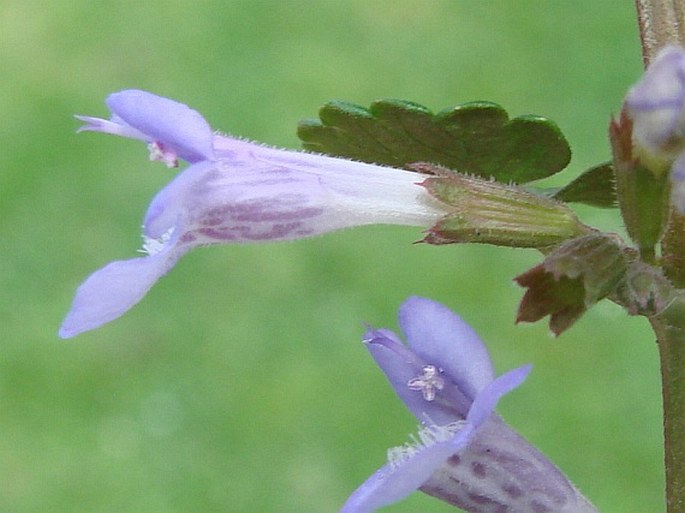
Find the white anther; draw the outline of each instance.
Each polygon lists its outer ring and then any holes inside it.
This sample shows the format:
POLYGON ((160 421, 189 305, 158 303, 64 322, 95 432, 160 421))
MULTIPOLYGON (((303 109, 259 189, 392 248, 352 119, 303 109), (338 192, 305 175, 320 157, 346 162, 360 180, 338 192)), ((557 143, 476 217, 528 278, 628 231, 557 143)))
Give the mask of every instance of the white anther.
POLYGON ((421 391, 424 399, 429 402, 435 399, 437 391, 444 389, 445 380, 440 375, 440 369, 432 365, 425 365, 422 370, 422 374, 408 381, 407 385, 409 389, 414 390, 421 391))

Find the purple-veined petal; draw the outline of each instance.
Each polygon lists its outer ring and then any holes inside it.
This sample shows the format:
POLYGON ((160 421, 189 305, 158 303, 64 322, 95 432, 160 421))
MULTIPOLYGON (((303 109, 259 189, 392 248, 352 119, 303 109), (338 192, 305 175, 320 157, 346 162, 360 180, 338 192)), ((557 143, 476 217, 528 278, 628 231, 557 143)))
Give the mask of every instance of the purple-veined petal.
MULTIPOLYGON (((204 243, 269 241, 298 239, 318 235, 339 229, 367 224, 401 224, 428 225, 438 219, 443 212, 435 207, 428 208, 413 199, 423 189, 416 185, 417 175, 413 172, 409 181, 399 169, 395 181, 377 185, 374 175, 365 180, 360 177, 337 176, 327 168, 285 166, 259 157, 260 146, 251 144, 252 151, 235 154, 230 160, 206 161, 195 164, 180 174, 159 193, 150 205, 144 223, 146 236, 156 237, 165 232, 178 215, 182 215, 188 230, 197 239, 203 239, 204 243)), ((280 149, 281 153, 295 153, 280 149)))
POLYGON ((472 399, 487 385, 494 379, 492 364, 486 348, 478 335, 466 322, 445 306, 429 299, 414 296, 409 298, 399 307, 399 323, 408 340, 410 348, 430 364, 440 367, 463 392, 472 399))
POLYGON ((330 207, 339 210, 339 216, 345 216, 347 226, 381 223, 417 226, 431 226, 443 215, 448 213, 445 206, 429 194, 419 183, 424 181, 425 175, 409 171, 306 152, 279 149, 225 136, 215 136, 215 146, 218 159, 226 166, 237 169, 265 169, 287 171, 295 174, 313 176, 330 195, 331 200, 330 207))
POLYGON ((176 247, 173 237, 160 251, 155 254, 144 257, 112 262, 91 275, 78 288, 70 310, 59 331, 60 338, 70 338, 84 332, 94 329, 119 317, 140 301, 148 291, 176 262, 185 251, 176 247))
POLYGON ((166 232, 179 216, 183 218, 186 232, 182 238, 186 242, 190 237, 196 244, 238 243, 297 239, 309 237, 347 226, 348 220, 333 209, 330 194, 315 177, 278 169, 227 168, 220 162, 202 162, 192 166, 180 174, 155 197, 150 206, 144 220, 144 235, 155 238, 166 232))
POLYGON ((398 462, 390 462, 376 472, 353 493, 342 508, 340 513, 370 513, 381 507, 400 501, 416 490, 429 479, 433 472, 451 456, 467 445, 474 433, 473 426, 466 424, 455 434, 447 440, 434 442, 429 445, 422 445, 415 448, 415 452, 402 461, 398 462))
POLYGON ((190 162, 214 159, 213 138, 213 131, 202 115, 184 104, 140 90, 127 90, 109 95, 105 103, 115 115, 131 127, 147 136, 151 142, 158 142, 173 148, 180 157, 190 162))

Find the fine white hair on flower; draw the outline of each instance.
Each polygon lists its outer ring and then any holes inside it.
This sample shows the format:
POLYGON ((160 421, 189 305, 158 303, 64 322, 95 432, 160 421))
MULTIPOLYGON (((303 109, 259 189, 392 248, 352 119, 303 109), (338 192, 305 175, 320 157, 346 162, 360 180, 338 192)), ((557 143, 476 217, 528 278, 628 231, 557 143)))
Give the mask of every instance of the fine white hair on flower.
POLYGON ((387 454, 388 462, 393 470, 397 469, 421 451, 438 443, 447 441, 464 428, 466 421, 456 421, 449 424, 441 426, 435 424, 431 424, 420 427, 416 435, 410 434, 410 441, 400 446, 396 446, 388 449, 387 454))
POLYGON ((154 238, 143 235, 143 241, 141 249, 137 250, 141 253, 147 254, 149 256, 154 256, 162 251, 167 243, 171 240, 175 227, 171 227, 158 238, 154 238))

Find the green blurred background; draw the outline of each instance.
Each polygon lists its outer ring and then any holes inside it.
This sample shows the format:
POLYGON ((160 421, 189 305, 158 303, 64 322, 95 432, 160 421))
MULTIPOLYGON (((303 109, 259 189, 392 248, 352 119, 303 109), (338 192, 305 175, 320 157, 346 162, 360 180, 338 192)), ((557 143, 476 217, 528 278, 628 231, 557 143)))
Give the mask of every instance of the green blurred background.
MULTIPOLYGON (((336 512, 349 493, 384 461, 386 448, 404 443, 416 423, 396 399, 360 343, 364 323, 395 328, 396 307, 409 294, 427 295, 456 309, 487 341, 499 372, 530 361, 536 366, 528 383, 501 403, 501 414, 564 469, 602 511, 628 513, 663 510, 658 358, 645 320, 626 317, 616 305, 602 302, 559 339, 552 339, 545 324, 514 326, 514 312, 522 293, 510 280, 539 261, 536 252, 488 247, 411 245, 422 235, 415 228, 367 227, 294 243, 213 247, 191 253, 130 313, 103 328, 65 342, 55 335, 80 280, 110 260, 134 257, 140 244, 139 225, 149 200, 174 172, 148 162, 143 144, 97 134, 76 135, 74 113, 107 116, 102 99, 113 90, 135 87, 178 99, 201 111, 215 128, 274 145, 297 148, 296 123, 333 98, 366 105, 380 97, 410 99, 434 109, 481 98, 502 103, 512 115, 537 113, 557 120, 576 152, 564 180, 607 158, 606 125, 629 85, 641 74, 641 59, 632 2, 527 0, 163 1, 5 1, 0 2, 0 309, 0 509, 1 513, 336 512)), ((388 512, 448 512, 451 507, 418 493, 388 512)), ((584 208, 585 222, 620 231, 616 213, 584 208)))

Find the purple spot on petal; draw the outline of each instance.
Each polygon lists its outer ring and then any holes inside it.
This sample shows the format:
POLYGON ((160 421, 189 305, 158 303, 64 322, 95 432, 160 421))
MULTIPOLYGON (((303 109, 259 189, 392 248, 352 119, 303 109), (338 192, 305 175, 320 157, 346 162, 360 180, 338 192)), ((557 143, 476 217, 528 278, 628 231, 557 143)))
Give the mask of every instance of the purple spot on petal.
POLYGON ((521 497, 524 493, 522 489, 515 485, 511 484, 507 485, 504 485, 502 488, 505 493, 509 496, 515 499, 521 497))
POLYGON ((539 502, 535 500, 534 500, 530 502, 531 510, 534 513, 550 513, 552 512, 552 508, 539 502))
MULTIPOLYGON (((468 498, 474 505, 473 511, 479 511, 497 513, 506 513, 509 509, 507 505, 499 502, 489 497, 480 494, 472 493, 468 493, 468 498)), ((539 513, 543 512, 535 512, 539 513)))
POLYGON ((474 476, 481 479, 486 477, 486 466, 482 463, 477 461, 473 461, 471 464, 471 471, 474 476))
POLYGON ((461 463, 461 459, 459 455, 458 454, 454 454, 448 458, 447 463, 452 466, 457 466, 461 463))
MULTIPOLYGON (((547 475, 537 468, 535 464, 531 461, 526 460, 512 453, 491 448, 479 454, 481 457, 486 458, 492 461, 492 466, 512 475, 520 476, 522 480, 520 483, 528 493, 535 492, 542 494, 552 503, 559 507, 567 503, 568 497, 564 490, 556 487, 551 487, 547 486, 548 481, 554 477, 551 475, 547 475)), ((550 468, 549 473, 558 472, 556 469, 550 468)))

